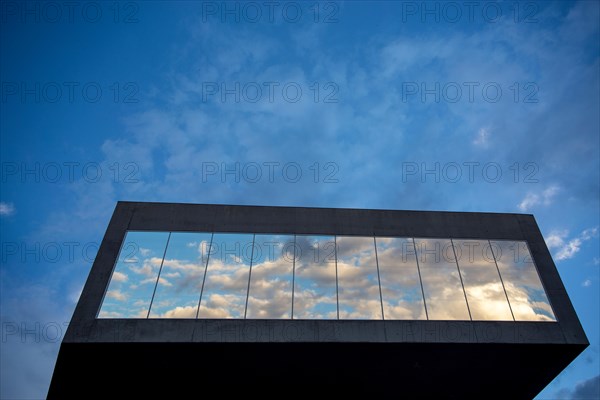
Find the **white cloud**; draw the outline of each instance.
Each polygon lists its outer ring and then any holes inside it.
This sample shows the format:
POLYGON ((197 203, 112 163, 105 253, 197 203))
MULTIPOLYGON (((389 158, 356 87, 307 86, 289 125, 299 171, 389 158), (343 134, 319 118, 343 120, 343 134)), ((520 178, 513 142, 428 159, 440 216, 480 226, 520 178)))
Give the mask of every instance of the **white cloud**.
MULTIPOLYGON (((156 277, 151 277, 146 279, 145 279, 140 282, 141 285, 150 284, 156 284, 156 277)), ((173 285, 167 280, 162 277, 160 277, 158 281, 162 286, 166 286, 169 287, 173 285)))
POLYGON ((111 311, 101 310, 99 314, 99 318, 123 318, 123 314, 119 312, 115 311, 111 311))
POLYGON ((528 193, 524 199, 519 203, 518 208, 522 211, 526 211, 533 207, 535 205, 539 204, 539 196, 535 194, 531 193, 528 193))
POLYGON ((151 278, 156 276, 155 271, 161 264, 162 259, 157 257, 152 257, 154 258, 144 260, 142 266, 140 267, 131 266, 129 269, 135 273, 143 275, 151 278))
POLYGON ((590 228, 586 229, 582 232, 580 236, 582 240, 588 240, 594 237, 598 236, 598 227, 593 227, 595 228, 590 228))
POLYGON ((578 238, 574 238, 564 245, 560 249, 555 256, 558 260, 564 260, 568 259, 573 258, 576 253, 579 252, 582 241, 578 238))
POLYGON ((556 249, 554 256, 556 260, 560 261, 572 258, 579 252, 581 247, 584 242, 589 240, 598 236, 598 227, 585 229, 579 236, 567 240, 568 231, 564 230, 560 231, 552 231, 545 239, 547 245, 550 250, 556 249))
POLYGON ((586 279, 582 284, 583 287, 590 287, 592 285, 592 281, 590 279, 586 279))
POLYGON ((128 278, 127 274, 117 271, 113 272, 112 281, 119 282, 125 282, 129 279, 128 278))
POLYGON ((0 216, 9 216, 14 214, 16 210, 13 204, 12 203, 0 202, 0 216))
POLYGON ((127 299, 127 295, 118 290, 111 290, 107 292, 107 297, 114 299, 118 301, 126 301, 127 299))
POLYGON ((179 306, 175 308, 166 312, 159 317, 162 318, 195 318, 197 313, 197 307, 190 306, 182 307, 179 306))
POLYGON ((473 139, 473 144, 478 147, 486 148, 489 147, 490 132, 489 128, 483 127, 481 128, 480 128, 476 135, 474 141, 473 139))
POLYGON ((170 282, 162 277, 160 277, 158 282, 159 282, 160 285, 169 287, 174 286, 170 282))
POLYGON ((549 249, 553 249, 558 248, 564 245, 564 240, 567 236, 568 235, 568 231, 564 230, 560 231, 552 231, 545 239, 546 245, 547 245, 549 249))
POLYGON ((560 187, 556 185, 552 185, 547 188, 540 193, 536 193, 532 192, 527 193, 524 199, 518 205, 519 209, 524 212, 529 210, 538 205, 542 205, 547 206, 552 204, 554 198, 558 193, 560 191, 560 187))

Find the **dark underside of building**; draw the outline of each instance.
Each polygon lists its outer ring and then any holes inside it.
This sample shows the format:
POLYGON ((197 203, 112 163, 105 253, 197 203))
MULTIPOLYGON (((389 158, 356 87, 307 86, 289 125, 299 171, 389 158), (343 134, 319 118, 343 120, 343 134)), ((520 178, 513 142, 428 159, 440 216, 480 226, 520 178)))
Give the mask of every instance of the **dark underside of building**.
MULTIPOLYGON (((62 344, 47 398, 201 398, 207 393, 273 397, 301 395, 352 395, 360 397, 446 399, 532 399, 589 345, 537 225, 532 215, 510 214, 239 206, 119 202, 116 208, 62 344), (175 243, 173 232, 209 232, 211 239, 219 234, 252 233, 251 249, 257 248, 257 234, 289 235, 296 244, 297 235, 333 235, 335 243, 333 302, 323 301, 303 317, 303 279, 301 262, 294 258, 291 267, 290 311, 268 318, 251 317, 253 304, 260 304, 254 280, 261 278, 260 264, 251 255, 239 315, 202 317, 204 311, 209 316, 210 297, 203 301, 203 291, 235 300, 234 293, 222 293, 210 286, 213 268, 210 259, 203 264, 200 300, 190 316, 184 318, 167 310, 154 313, 152 303, 161 297, 161 275, 180 265, 168 257, 169 240, 175 243), (514 293, 526 294, 530 287, 511 283, 516 269, 492 251, 491 270, 496 287, 486 280, 487 288, 497 288, 502 297, 493 298, 496 311, 506 306, 507 314, 478 313, 479 289, 466 262, 456 255, 461 239, 487 241, 511 241, 526 244, 538 287, 531 299, 521 300, 514 293), (127 315, 118 306, 115 285, 127 282, 134 289, 132 272, 127 280, 114 272, 123 266, 120 257, 128 232, 160 232, 169 232, 167 241, 159 254, 150 302, 140 313, 127 315), (460 296, 468 313, 463 317, 453 307, 436 316, 435 282, 414 238, 448 238, 452 252, 460 296), (363 293, 374 293, 375 307, 358 317, 358 309, 346 304, 343 291, 359 290, 344 281, 344 237, 366 237, 373 245, 374 288, 363 293), (386 290, 385 241, 379 238, 412 238, 418 297, 405 309, 391 307, 386 290), (319 316, 313 312, 331 303, 333 312, 319 316), (527 303, 538 307, 528 314, 527 303), (411 309, 411 318, 401 317, 411 309)), ((121 271, 141 271, 134 263, 121 271)))
POLYGON ((199 391, 214 388, 224 393, 275 396, 288 395, 282 391, 297 394, 343 394, 392 398, 455 399, 476 398, 531 399, 587 346, 570 344, 564 348, 549 344, 529 344, 367 343, 120 343, 64 344, 61 348, 48 398, 80 398, 85 395, 81 388, 87 388, 100 397, 139 398, 161 396, 168 398, 200 398, 199 391))

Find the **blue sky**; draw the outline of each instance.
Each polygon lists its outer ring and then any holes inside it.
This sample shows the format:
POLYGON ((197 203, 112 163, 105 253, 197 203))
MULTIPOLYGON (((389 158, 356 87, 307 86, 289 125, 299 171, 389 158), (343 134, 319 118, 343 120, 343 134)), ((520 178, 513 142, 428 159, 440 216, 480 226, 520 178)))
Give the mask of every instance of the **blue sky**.
POLYGON ((412 2, 283 2, 271 9, 262 3, 180 2, 146 2, 21 3, 7 1, 0 5, 1 140, 0 149, 2 168, 0 201, 2 354, 1 398, 44 398, 60 342, 117 200, 534 213, 592 345, 539 395, 539 399, 574 398, 598 388, 600 368, 599 141, 599 3, 595 1, 571 2, 480 2, 472 9, 464 3, 412 2))

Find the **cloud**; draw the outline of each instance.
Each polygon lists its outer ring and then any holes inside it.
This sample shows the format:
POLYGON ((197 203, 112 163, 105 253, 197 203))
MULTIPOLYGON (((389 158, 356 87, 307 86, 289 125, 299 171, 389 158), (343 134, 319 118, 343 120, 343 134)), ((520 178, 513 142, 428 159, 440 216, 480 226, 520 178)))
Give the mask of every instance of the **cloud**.
POLYGON ((125 282, 129 279, 128 278, 127 274, 117 271, 116 270, 113 274, 111 279, 116 282, 125 282))
POLYGON ((592 281, 590 279, 586 279, 582 284, 583 287, 590 287, 592 285, 592 281))
POLYGON ((556 394, 556 399, 567 400, 597 400, 600 396, 600 375, 596 376, 581 382, 577 383, 574 389, 566 388, 559 390, 556 394))
POLYGON ((489 128, 480 128, 475 137, 472 143, 476 146, 479 147, 484 148, 488 148, 490 144, 489 142, 490 136, 490 132, 489 128))
POLYGON ((99 314, 99 318, 123 318, 123 314, 117 311, 113 311, 101 310, 99 314))
POLYGON ((553 249, 561 247, 564 245, 564 240, 568 235, 568 231, 566 230, 556 231, 557 230, 550 232, 550 233, 546 238, 545 236, 545 241, 548 248, 552 250, 553 249))
POLYGON ((243 318, 245 305, 246 296, 241 294, 223 294, 213 293, 203 298, 199 312, 199 318, 243 318))
MULTIPOLYGON (((156 284, 157 279, 155 278, 157 277, 151 277, 140 281, 140 285, 152 284, 156 284)), ((159 277, 159 283, 164 286, 172 286, 172 284, 167 280, 161 277, 160 279, 159 277)))
POLYGON ((197 311, 197 307, 190 306, 182 307, 178 306, 173 309, 166 312, 158 317, 161 318, 196 318, 197 311))
POLYGON ((592 238, 594 238, 598 236, 598 227, 593 227, 595 228, 590 228, 586 229, 582 232, 580 236, 581 240, 587 241, 588 240, 592 238))
POLYGON ((577 252, 579 252, 582 241, 578 238, 574 238, 567 243, 563 245, 560 249, 555 255, 556 259, 560 261, 568 259, 573 258, 577 252))
POLYGON ((0 202, 0 216, 10 216, 14 214, 16 210, 13 204, 12 203, 0 202))
POLYGON ((572 398, 573 400, 594 399, 598 399, 600 396, 600 375, 599 375, 577 384, 573 393, 572 398))
POLYGON ((545 239, 547 245, 550 250, 556 249, 554 256, 556 260, 561 261, 573 258, 580 250, 583 243, 598 236, 598 227, 583 230, 580 235, 569 240, 566 240, 569 232, 565 230, 551 231, 549 235, 545 239))
POLYGON ((173 286, 171 282, 161 276, 158 281, 158 282, 160 285, 169 287, 173 286))
MULTIPOLYGON (((156 272, 159 267, 161 263, 162 259, 157 257, 151 257, 153 258, 143 260, 143 265, 139 267, 137 266, 131 266, 128 268, 136 274, 143 275, 150 278, 155 277, 157 272, 156 272)), ((137 260, 134 261, 137 262, 137 260)))
POLYGON ((114 299, 118 301, 126 301, 128 297, 127 294, 120 292, 122 291, 116 290, 109 290, 107 293, 107 297, 114 299))
POLYGON ((540 193, 535 193, 531 192, 527 193, 524 199, 518 205, 519 209, 524 212, 529 210, 538 205, 542 205, 547 206, 552 204, 554 197, 560 192, 560 187, 556 185, 552 185, 545 189, 540 193))

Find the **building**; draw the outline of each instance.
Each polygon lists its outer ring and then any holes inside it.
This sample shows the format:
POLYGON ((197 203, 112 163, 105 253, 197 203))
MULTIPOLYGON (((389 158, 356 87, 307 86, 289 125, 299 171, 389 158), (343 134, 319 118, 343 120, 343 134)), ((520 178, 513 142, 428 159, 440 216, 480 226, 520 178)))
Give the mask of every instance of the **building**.
POLYGON ((196 396, 209 388, 228 393, 242 392, 262 395, 319 394, 419 398, 532 398, 589 345, 533 215, 511 214, 244 206, 118 202, 61 346, 49 392, 49 398, 82 397, 81 386, 98 395, 165 396, 172 398, 196 396))

